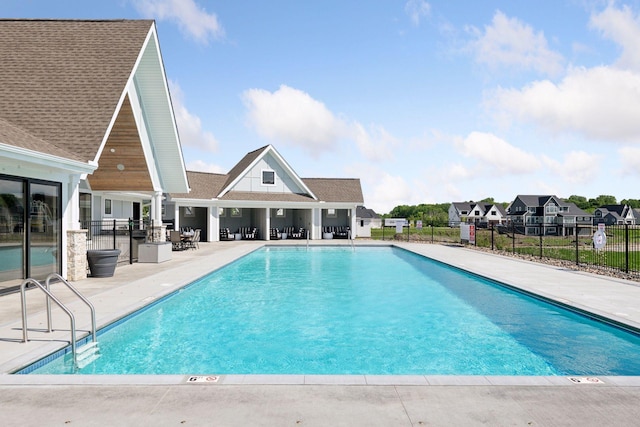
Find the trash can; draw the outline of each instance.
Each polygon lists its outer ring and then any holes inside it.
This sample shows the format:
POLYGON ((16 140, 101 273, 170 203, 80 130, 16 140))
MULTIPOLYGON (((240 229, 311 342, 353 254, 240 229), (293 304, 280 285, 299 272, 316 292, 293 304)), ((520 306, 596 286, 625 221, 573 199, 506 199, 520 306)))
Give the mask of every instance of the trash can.
POLYGON ((108 249, 106 250, 91 250, 87 251, 87 256, 89 267, 91 277, 113 277, 120 253, 120 249, 108 249))

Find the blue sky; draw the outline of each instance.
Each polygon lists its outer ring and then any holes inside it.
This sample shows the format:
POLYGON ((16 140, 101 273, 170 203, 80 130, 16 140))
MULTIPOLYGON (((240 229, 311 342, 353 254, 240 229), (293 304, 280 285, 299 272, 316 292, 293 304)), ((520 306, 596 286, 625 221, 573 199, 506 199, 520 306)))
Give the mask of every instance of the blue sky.
POLYGON ((99 2, 82 0, 2 0, 0 14, 3 18, 155 19, 187 168, 226 174, 247 152, 272 143, 301 177, 360 177, 366 206, 387 214, 395 205, 476 200, 488 197, 507 202, 519 194, 581 195, 591 199, 605 193, 621 199, 640 199, 640 0, 614 1, 586 0, 490 1, 464 0, 325 0, 321 1, 269 0, 116 0, 99 2))

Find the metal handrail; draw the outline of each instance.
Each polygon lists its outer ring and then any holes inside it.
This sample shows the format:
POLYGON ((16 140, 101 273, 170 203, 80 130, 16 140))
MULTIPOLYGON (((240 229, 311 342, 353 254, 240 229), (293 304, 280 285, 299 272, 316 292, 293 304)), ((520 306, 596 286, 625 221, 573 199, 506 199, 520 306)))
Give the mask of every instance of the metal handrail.
MULTIPOLYGON (((97 343, 96 328, 96 322, 95 309, 92 303, 73 286, 67 281, 63 277, 56 273, 52 273, 47 276, 45 283, 47 290, 50 291, 50 282, 53 277, 63 283, 77 296, 89 307, 91 315, 92 335, 92 341, 97 343)), ((47 298, 47 313, 48 327, 50 333, 52 330, 51 306, 49 298, 47 298)))
POLYGON ((352 250, 355 251, 354 240, 353 242, 352 232, 353 231, 349 230, 349 234, 348 235, 349 239, 351 242, 352 250))
POLYGON ((71 334, 71 342, 74 364, 77 364, 76 347, 76 337, 75 318, 72 312, 57 298, 46 288, 41 283, 34 279, 28 278, 23 281, 20 288, 21 290, 22 317, 23 333, 23 342, 27 343, 28 339, 27 314, 26 309, 26 285, 30 283, 35 285, 39 288, 61 308, 70 318, 71 334))

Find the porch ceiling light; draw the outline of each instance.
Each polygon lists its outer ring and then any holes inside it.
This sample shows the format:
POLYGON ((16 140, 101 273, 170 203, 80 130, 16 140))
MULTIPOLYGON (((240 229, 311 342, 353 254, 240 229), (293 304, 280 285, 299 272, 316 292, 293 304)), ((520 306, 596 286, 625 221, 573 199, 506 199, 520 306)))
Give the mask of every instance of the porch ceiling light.
POLYGON ((116 164, 118 165, 116 166, 119 171, 123 171, 125 168, 125 167, 122 163, 118 163, 120 164, 116 164))

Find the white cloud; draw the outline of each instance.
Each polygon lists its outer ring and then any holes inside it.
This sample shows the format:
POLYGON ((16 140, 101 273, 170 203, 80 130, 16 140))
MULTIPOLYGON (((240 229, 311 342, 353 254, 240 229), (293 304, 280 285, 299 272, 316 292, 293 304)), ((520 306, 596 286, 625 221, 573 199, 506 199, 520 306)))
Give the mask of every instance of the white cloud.
POLYGON ((393 148, 399 144, 399 141, 382 127, 375 125, 371 125, 368 132, 359 122, 352 123, 351 132, 361 154, 369 160, 374 161, 390 160, 394 157, 393 148))
POLYGON ((347 126, 343 121, 339 119, 322 103, 312 98, 309 94, 282 84, 279 89, 273 93, 260 89, 251 89, 243 92, 243 99, 248 111, 248 122, 260 135, 266 138, 301 147, 316 156, 323 152, 332 150, 338 139, 345 134, 347 126))
POLYGON ((213 173, 218 173, 223 174, 227 172, 221 166, 207 163, 201 160, 197 160, 186 163, 186 169, 190 171, 208 172, 213 173))
POLYGON ((181 31, 188 37, 190 37, 200 43, 206 44, 212 39, 219 39, 224 37, 224 30, 215 14, 207 13, 205 9, 199 6, 192 0, 132 0, 135 7, 143 16, 156 19, 160 21, 167 20, 176 22, 181 31))
POLYGON ((408 0, 405 4, 405 12, 410 18, 412 22, 416 26, 420 24, 420 20, 424 17, 429 16, 431 9, 430 4, 422 0, 408 0))
POLYGON ((537 124, 554 133, 573 131, 578 132, 591 139, 640 142, 640 122, 636 114, 640 109, 640 75, 624 70, 602 66, 590 69, 578 68, 571 68, 566 76, 558 85, 547 80, 534 82, 522 89, 499 89, 493 93, 493 98, 488 101, 488 105, 496 107, 498 114, 537 124))
POLYGON ((502 139, 490 133, 476 132, 472 132, 463 140, 457 143, 457 148, 465 157, 469 157, 474 159, 481 163, 481 167, 493 175, 525 174, 534 172, 539 169, 541 165, 539 161, 535 156, 520 149, 508 143, 502 139))
POLYGON ((592 15, 590 23, 592 27, 600 31, 604 37, 609 39, 615 42, 622 47, 622 53, 617 62, 618 66, 639 71, 640 69, 640 20, 633 12, 630 7, 626 5, 619 9, 615 7, 611 2, 608 7, 600 13, 592 15))
POLYGON ((181 144, 187 147, 192 147, 207 151, 214 152, 218 149, 218 142, 212 133, 202 129, 201 119, 188 111, 184 104, 184 95, 180 87, 177 83, 170 80, 169 84, 174 112, 180 138, 181 144))
POLYGON ((618 151, 621 167, 621 172, 623 176, 636 176, 640 175, 640 148, 636 147, 621 147, 618 151))
POLYGON ((542 32, 535 33, 534 29, 516 18, 510 18, 498 10, 494 15, 491 25, 485 27, 484 33, 473 27, 469 29, 475 34, 477 39, 471 42, 469 46, 475 53, 477 62, 487 65, 492 68, 500 66, 514 67, 529 70, 535 70, 546 75, 557 75, 562 71, 563 56, 549 49, 546 38, 542 32))
POLYGON ((381 172, 377 176, 376 182, 373 186, 369 196, 365 200, 372 200, 370 208, 374 209, 377 213, 389 213, 395 206, 411 203, 415 195, 411 186, 405 180, 402 176, 389 174, 385 172, 381 172))
POLYGON ((398 144, 397 139, 382 127, 374 124, 367 129, 357 121, 349 122, 345 119, 338 117, 321 102, 312 98, 308 93, 282 84, 277 91, 271 92, 261 89, 251 89, 243 92, 243 100, 246 107, 248 124, 262 137, 281 143, 299 147, 317 157, 321 154, 334 151, 339 140, 353 140, 361 155, 371 161, 388 160, 393 154, 393 147, 398 144))
POLYGON ((590 154, 583 151, 572 151, 565 154, 563 163, 547 156, 542 156, 544 163, 551 171, 556 178, 561 178, 565 181, 574 184, 585 184, 593 181, 600 171, 599 164, 599 156, 595 154, 590 154))

